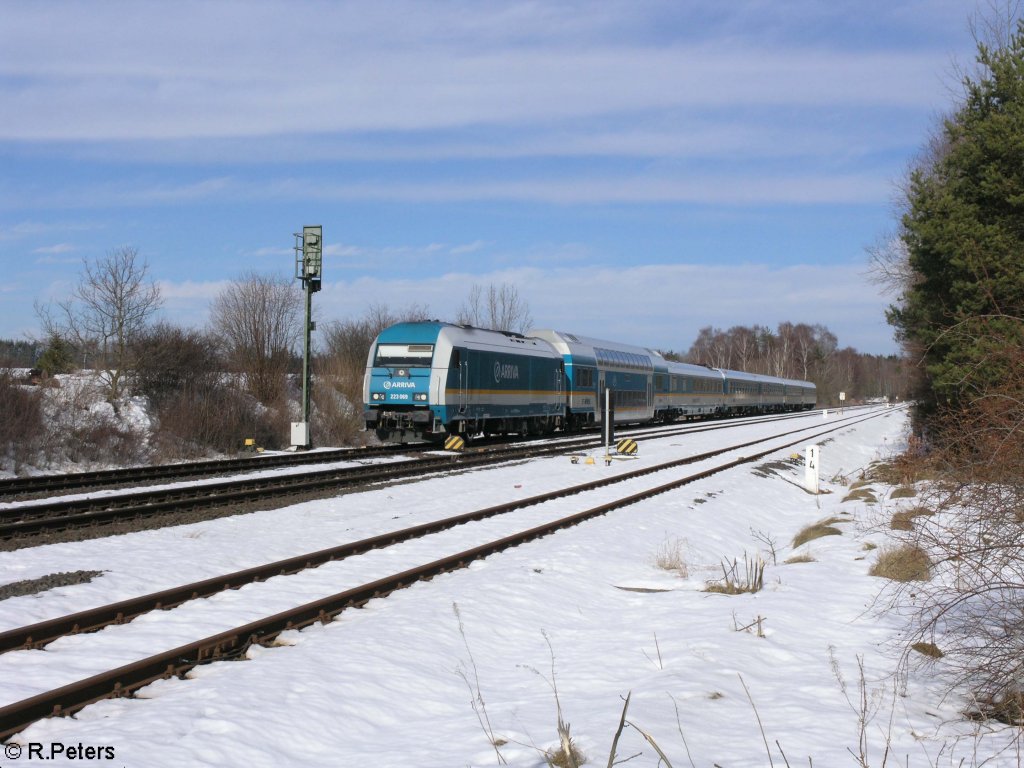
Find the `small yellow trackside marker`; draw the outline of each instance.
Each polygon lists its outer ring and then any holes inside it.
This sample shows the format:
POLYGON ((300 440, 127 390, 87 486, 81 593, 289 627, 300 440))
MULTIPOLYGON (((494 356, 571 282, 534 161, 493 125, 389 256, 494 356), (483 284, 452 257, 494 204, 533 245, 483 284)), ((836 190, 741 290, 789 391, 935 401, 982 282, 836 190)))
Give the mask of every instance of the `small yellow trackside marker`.
POLYGON ((445 449, 452 451, 461 451, 465 446, 465 441, 460 435, 450 435, 445 442, 445 449))

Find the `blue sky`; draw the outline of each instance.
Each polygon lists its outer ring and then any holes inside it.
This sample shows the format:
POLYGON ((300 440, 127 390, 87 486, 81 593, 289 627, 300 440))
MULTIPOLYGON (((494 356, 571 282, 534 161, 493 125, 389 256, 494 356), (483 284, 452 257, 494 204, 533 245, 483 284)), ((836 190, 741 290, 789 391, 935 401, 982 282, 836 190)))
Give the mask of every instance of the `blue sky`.
POLYGON ((532 2, 17 2, 0 3, 0 338, 39 334, 32 303, 66 298, 86 260, 127 244, 137 248, 161 286, 168 320, 202 327, 211 298, 246 270, 292 275, 292 233, 311 223, 325 227, 324 290, 314 300, 319 321, 358 316, 371 304, 426 305, 437 318, 453 318, 474 283, 512 282, 528 302, 536 325, 669 349, 686 350, 700 327, 801 322, 827 324, 843 344, 879 354, 897 350, 882 314, 890 299, 868 280, 866 248, 894 230, 898 183, 958 91, 952 63, 971 65, 974 48, 966 19, 974 6, 961 0, 797 0, 532 2))

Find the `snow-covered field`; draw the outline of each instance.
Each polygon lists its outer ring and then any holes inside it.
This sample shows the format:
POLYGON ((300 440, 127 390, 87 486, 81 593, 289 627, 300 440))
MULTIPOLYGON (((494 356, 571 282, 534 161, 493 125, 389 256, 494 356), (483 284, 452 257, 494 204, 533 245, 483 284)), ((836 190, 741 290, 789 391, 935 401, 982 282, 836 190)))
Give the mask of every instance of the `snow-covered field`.
MULTIPOLYGON (((588 765, 606 765, 625 697, 631 693, 627 727, 618 742, 618 758, 631 766, 656 766, 660 757, 640 731, 648 733, 674 766, 857 765, 862 749, 860 687, 866 688, 868 723, 864 732, 870 765, 971 765, 1018 766, 1019 753, 1006 749, 1016 732, 962 722, 961 703, 927 673, 894 678, 901 623, 875 599, 885 584, 867 573, 892 513, 913 500, 888 500, 888 489, 875 483, 880 503, 843 502, 845 480, 901 449, 906 425, 904 412, 890 410, 820 441, 824 495, 802 491, 803 467, 779 464, 794 448, 497 555, 340 615, 335 622, 282 636, 283 647, 253 649, 244 663, 222 662, 199 668, 188 679, 158 682, 129 699, 91 705, 72 719, 43 720, 16 737, 26 747, 16 761, 8 751, 0 765, 249 766, 388 766, 545 765, 544 751, 556 747, 556 698, 588 765), (707 582, 721 577, 723 560, 766 557, 764 590, 731 597, 703 591, 707 582), (27 743, 54 744, 114 747, 115 759, 31 760, 27 743), (791 538, 806 525, 831 516, 848 517, 841 536, 824 537, 793 551, 791 538), (679 553, 686 575, 657 567, 658 554, 679 553), (784 563, 789 557, 807 554, 814 562, 784 563)), ((552 458, 345 495, 295 506, 163 530, 0 553, 0 584, 76 569, 104 571, 94 582, 0 602, 0 630, 489 505, 753 439, 779 427, 750 423, 739 428, 642 442, 637 461, 590 465, 552 458)), ((401 569, 696 471, 696 465, 519 512, 192 603, 98 633, 59 640, 44 650, 0 655, 0 705, 401 569)), ((805 423, 818 431, 831 423, 814 413, 805 423)))

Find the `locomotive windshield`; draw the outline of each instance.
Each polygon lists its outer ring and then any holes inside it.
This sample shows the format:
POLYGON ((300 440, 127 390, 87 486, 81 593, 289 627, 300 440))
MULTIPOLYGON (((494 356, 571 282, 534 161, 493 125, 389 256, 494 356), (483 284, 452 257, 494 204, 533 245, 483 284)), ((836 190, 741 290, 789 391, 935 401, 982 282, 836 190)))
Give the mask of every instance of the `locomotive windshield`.
POLYGON ((374 362, 374 367, 430 367, 434 348, 432 344, 379 344, 377 350, 374 362))

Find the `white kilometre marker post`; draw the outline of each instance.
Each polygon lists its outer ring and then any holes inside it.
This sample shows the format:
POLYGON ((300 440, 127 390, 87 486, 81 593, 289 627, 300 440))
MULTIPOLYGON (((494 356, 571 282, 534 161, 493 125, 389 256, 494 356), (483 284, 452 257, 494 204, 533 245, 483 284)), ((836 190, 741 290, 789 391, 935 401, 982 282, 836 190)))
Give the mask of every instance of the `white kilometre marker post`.
POLYGON ((805 487, 811 493, 817 495, 819 492, 819 446, 815 445, 808 445, 806 449, 805 470, 805 487))

